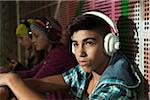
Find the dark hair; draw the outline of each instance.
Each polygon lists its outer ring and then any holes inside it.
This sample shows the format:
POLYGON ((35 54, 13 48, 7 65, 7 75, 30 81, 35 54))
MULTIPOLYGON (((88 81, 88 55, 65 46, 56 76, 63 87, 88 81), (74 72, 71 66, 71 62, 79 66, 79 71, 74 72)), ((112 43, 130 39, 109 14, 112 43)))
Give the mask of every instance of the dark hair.
POLYGON ((49 21, 46 17, 39 17, 41 18, 36 18, 36 20, 40 20, 43 24, 40 23, 35 21, 36 25, 37 23, 38 25, 41 29, 45 30, 45 32, 49 40, 56 41, 58 42, 59 40, 60 42, 62 30, 62 26, 60 24, 56 19, 52 18, 51 17, 49 21))
POLYGON ((81 30, 92 30, 97 32, 100 33, 101 36, 103 37, 107 34, 111 32, 111 30, 110 26, 106 21, 101 18, 94 15, 90 15, 86 14, 87 15, 82 15, 75 18, 68 27, 68 31, 70 35, 71 36, 72 36, 74 32, 81 30))

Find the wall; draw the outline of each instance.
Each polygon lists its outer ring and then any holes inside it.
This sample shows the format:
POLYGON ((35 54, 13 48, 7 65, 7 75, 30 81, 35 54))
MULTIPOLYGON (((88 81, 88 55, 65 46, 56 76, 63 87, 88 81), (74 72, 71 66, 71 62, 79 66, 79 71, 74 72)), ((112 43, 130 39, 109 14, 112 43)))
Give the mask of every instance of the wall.
POLYGON ((8 57, 12 57, 17 58, 17 44, 16 46, 17 40, 15 35, 16 19, 16 2, 13 2, 9 1, 11 2, 4 1, 0 1, 0 17, 1 15, 0 20, 0 65, 5 65, 7 62, 6 58, 8 57))
MULTIPOLYGON (((68 35, 66 32, 66 28, 69 23, 72 19, 72 18, 78 14, 85 12, 85 11, 97 9, 103 12, 113 19, 115 21, 117 21, 120 16, 123 15, 127 16, 131 19, 132 19, 136 26, 137 30, 138 33, 134 34, 134 38, 138 44, 134 43, 136 42, 132 40, 132 37, 125 38, 122 41, 124 46, 126 47, 122 50, 129 55, 129 58, 134 59, 135 63, 137 64, 145 78, 148 79, 150 85, 150 1, 148 0, 95 0, 75 1, 77 0, 67 1, 59 0, 57 1, 20 1, 18 2, 19 10, 18 14, 16 14, 16 3, 15 1, 3 2, 5 1, 0 1, 0 16, 1 14, 0 21, 1 21, 0 26, 0 51, 2 51, 3 57, 0 54, 0 58, 1 64, 5 62, 5 58, 4 55, 7 56, 16 56, 17 54, 17 43, 16 38, 14 32, 15 32, 15 28, 17 24, 17 16, 19 13, 19 20, 29 18, 44 16, 52 16, 59 20, 63 27, 63 37, 62 42, 65 44, 69 43, 68 42, 68 35), (133 56, 133 52, 136 52, 136 57, 134 58, 133 56), (137 45, 138 49, 135 48, 135 45, 137 45), (133 48, 128 50, 127 47, 131 48, 133 48)), ((126 34, 129 35, 131 34, 126 34)))

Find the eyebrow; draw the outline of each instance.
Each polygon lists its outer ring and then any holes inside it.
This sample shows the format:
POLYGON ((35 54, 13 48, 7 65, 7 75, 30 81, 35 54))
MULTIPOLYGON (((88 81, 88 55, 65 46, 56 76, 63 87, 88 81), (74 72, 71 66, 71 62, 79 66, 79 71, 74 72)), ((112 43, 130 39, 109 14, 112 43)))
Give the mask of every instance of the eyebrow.
MULTIPOLYGON (((82 40, 84 41, 82 42, 84 42, 88 40, 92 40, 96 41, 96 39, 94 38, 86 38, 82 40)), ((74 42, 78 42, 76 40, 72 40, 72 44, 74 42)))
POLYGON ((88 40, 94 40, 95 41, 97 39, 93 38, 87 38, 83 39, 84 42, 88 40))

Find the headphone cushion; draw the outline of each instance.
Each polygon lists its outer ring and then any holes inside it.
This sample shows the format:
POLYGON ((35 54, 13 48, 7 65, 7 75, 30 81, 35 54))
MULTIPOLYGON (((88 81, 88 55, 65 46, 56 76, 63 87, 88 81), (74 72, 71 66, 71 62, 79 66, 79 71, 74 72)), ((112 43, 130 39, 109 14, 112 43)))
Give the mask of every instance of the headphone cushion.
POLYGON ((75 54, 75 50, 73 44, 72 46, 71 50, 72 48, 72 53, 75 54))
POLYGON ((118 42, 119 44, 119 38, 114 34, 116 33, 110 33, 106 35, 104 39, 104 48, 107 55, 111 56, 119 49, 118 45, 119 47, 118 42))
POLYGON ((109 42, 111 35, 111 33, 110 33, 106 35, 104 39, 104 48, 107 55, 109 52, 109 42))

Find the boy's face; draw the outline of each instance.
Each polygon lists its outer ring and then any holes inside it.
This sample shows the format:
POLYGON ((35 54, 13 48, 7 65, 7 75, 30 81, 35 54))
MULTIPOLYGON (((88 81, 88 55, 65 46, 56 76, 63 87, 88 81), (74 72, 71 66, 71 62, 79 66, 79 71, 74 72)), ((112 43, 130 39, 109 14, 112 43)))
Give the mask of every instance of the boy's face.
POLYGON ((94 31, 86 30, 80 30, 76 32, 75 31, 73 35, 72 36, 72 42, 73 40, 72 45, 74 46, 74 50, 75 54, 77 60, 84 70, 86 72, 90 72, 94 70, 97 70, 97 68, 100 68, 103 63, 104 63, 107 56, 105 55, 103 45, 103 39, 100 34, 94 31))

